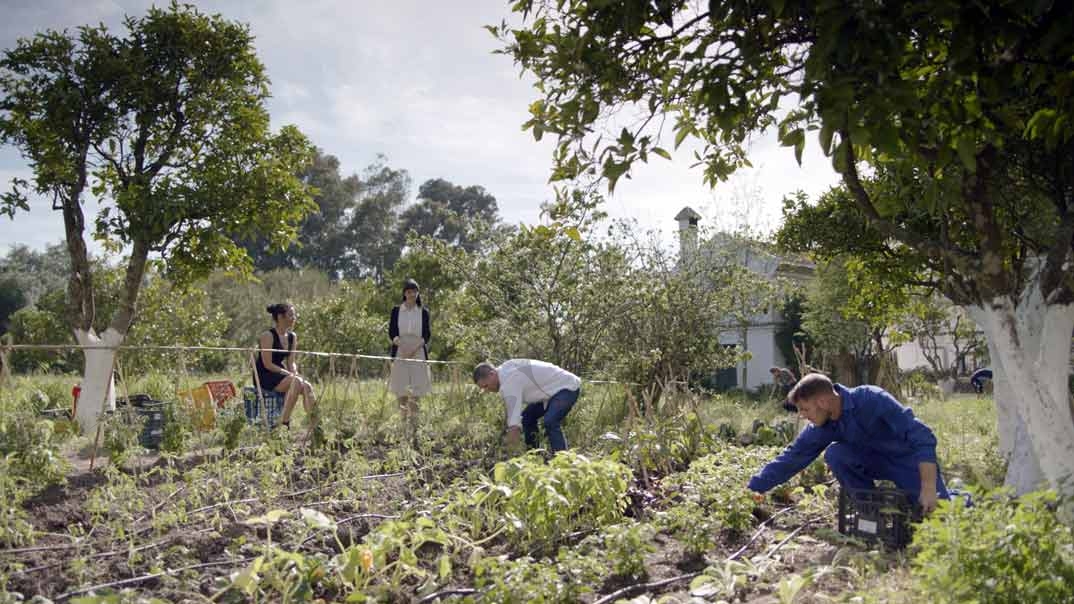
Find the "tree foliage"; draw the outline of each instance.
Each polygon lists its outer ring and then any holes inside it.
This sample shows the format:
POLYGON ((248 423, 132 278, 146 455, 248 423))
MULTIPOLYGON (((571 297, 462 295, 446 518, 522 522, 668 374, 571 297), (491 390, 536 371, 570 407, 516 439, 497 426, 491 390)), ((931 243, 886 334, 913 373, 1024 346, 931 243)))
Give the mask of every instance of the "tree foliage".
POLYGON ((341 176, 339 159, 316 150, 312 163, 299 173, 299 179, 313 190, 313 200, 318 208, 306 216, 302 222, 296 240, 285 249, 272 248, 268 239, 262 236, 245 244, 246 251, 250 255, 255 269, 263 272, 283 268, 314 268, 324 271, 330 275, 339 275, 348 271, 347 254, 353 244, 349 230, 350 220, 362 185, 357 175, 341 176))
POLYGON ((638 400, 658 401, 668 384, 734 364, 737 355, 720 344, 720 332, 738 327, 725 321, 739 310, 752 315, 763 314, 767 302, 751 296, 764 288, 760 278, 732 259, 717 256, 694 265, 684 266, 651 234, 642 234, 636 224, 609 223, 599 208, 603 198, 587 190, 563 191, 556 201, 545 206, 543 224, 522 227, 516 232, 494 232, 487 240, 485 252, 471 253, 430 237, 416 241, 421 253, 437 260, 441 278, 460 283, 460 289, 440 299, 451 320, 438 322, 454 344, 458 357, 500 360, 518 356, 546 359, 585 376, 613 378, 638 385, 638 400))
POLYGON ((935 271, 946 294, 961 304, 984 304, 1001 296, 1019 296, 1030 257, 1044 258, 1040 283, 1045 297, 1058 303, 1071 300, 1071 271, 1064 270, 1074 238, 1074 168, 1068 160, 1074 150, 1074 104, 1069 93, 1074 42, 1068 32, 1074 9, 1066 2, 963 3, 952 0, 927 3, 788 3, 780 1, 695 3, 682 0, 605 2, 520 0, 512 6, 528 20, 523 28, 493 27, 510 56, 538 77, 540 98, 532 104, 528 127, 538 139, 548 132, 558 137, 556 180, 597 169, 613 185, 635 162, 666 155, 658 137, 669 125, 676 147, 689 137, 700 141, 706 181, 713 185, 747 162, 745 148, 751 133, 778 126, 779 139, 800 157, 812 131, 848 185, 843 210, 882 235, 882 248, 912 260, 916 268, 935 271), (641 119, 615 136, 595 137, 609 108, 640 112, 641 119), (858 173, 861 161, 877 169, 877 187, 870 187, 858 173))
POLYGON ((813 345, 813 352, 823 359, 818 364, 827 369, 838 368, 843 356, 851 361, 848 374, 839 374, 837 378, 848 384, 875 383, 881 357, 907 339, 896 327, 907 313, 895 311, 897 307, 880 307, 878 303, 871 305, 871 313, 854 305, 857 287, 853 274, 853 259, 838 258, 818 264, 816 278, 806 287, 805 306, 802 319, 802 328, 808 334, 813 345))
POLYGON ((427 181, 419 188, 417 203, 407 208, 402 214, 400 221, 400 235, 405 238, 411 231, 419 236, 433 237, 472 252, 480 248, 483 241, 482 233, 488 225, 497 225, 500 221, 496 199, 481 186, 460 187, 440 178, 427 181))
POLYGON ((952 378, 969 373, 971 368, 968 363, 969 358, 987 357, 987 343, 977 326, 964 310, 954 306, 936 293, 918 298, 911 307, 902 328, 917 344, 935 376, 952 378), (950 357, 945 352, 949 350, 953 353, 950 357))
POLYGON ((347 232, 351 240, 351 249, 347 256, 348 266, 346 276, 352 278, 372 277, 381 283, 387 273, 401 255, 402 251, 396 232, 399 214, 410 194, 410 178, 407 171, 389 168, 386 157, 380 156, 378 161, 368 167, 363 173, 357 206, 351 216, 347 232))
POLYGON ((139 287, 149 253, 159 254, 173 279, 188 282, 218 267, 242 271, 249 268, 249 259, 234 240, 263 234, 278 246, 294 238, 296 222, 313 207, 305 186, 294 176, 311 157, 308 141, 292 126, 271 135, 265 102, 270 94, 263 66, 254 53, 252 36, 246 26, 203 14, 190 6, 174 4, 124 21, 125 35, 115 35, 104 28, 81 27, 73 34, 49 31, 19 42, 0 59, 0 139, 19 148, 34 172, 34 183, 19 181, 3 199, 6 214, 28 206, 30 194, 50 196, 64 217, 67 247, 72 263, 69 302, 70 325, 87 330, 94 323, 93 284, 84 239, 86 224, 81 205, 88 186, 105 203, 93 222, 93 236, 131 249, 121 303, 109 326, 125 334, 134 315, 139 287))
POLYGON ((428 253, 452 262, 447 268, 454 279, 467 284, 468 295, 477 305, 484 327, 476 340, 471 337, 466 347, 475 356, 501 359, 520 356, 545 359, 575 371, 588 370, 606 342, 608 332, 627 296, 623 287, 629 284, 627 260, 621 251, 591 236, 605 216, 597 210, 600 199, 576 190, 545 208, 546 224, 521 227, 517 232, 500 234, 489 238, 486 252, 473 254, 451 252, 456 247, 441 239, 425 238, 422 243, 428 253))

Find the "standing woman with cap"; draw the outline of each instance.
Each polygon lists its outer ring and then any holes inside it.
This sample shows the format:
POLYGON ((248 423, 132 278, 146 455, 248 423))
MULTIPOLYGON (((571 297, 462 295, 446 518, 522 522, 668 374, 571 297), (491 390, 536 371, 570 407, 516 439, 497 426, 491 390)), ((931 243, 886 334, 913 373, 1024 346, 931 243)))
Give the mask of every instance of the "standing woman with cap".
POLYGON ((418 399, 431 391, 431 376, 429 365, 424 361, 428 360, 428 343, 431 339, 430 318, 428 310, 423 307, 417 282, 409 278, 404 282, 402 303, 392 309, 389 324, 389 334, 392 360, 389 389, 397 396, 405 429, 411 439, 416 435, 418 412, 418 399))

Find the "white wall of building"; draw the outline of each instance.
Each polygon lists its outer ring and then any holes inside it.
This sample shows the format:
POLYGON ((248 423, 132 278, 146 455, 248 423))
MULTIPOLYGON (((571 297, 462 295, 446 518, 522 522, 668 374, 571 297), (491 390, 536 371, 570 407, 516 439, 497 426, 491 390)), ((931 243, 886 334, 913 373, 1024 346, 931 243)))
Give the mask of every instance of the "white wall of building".
MULTIPOLYGON (((775 333, 778 327, 775 323, 750 326, 746 334, 746 350, 752 355, 748 361, 738 363, 736 367, 738 387, 748 390, 756 390, 772 383, 772 377, 768 370, 774 366, 785 367, 787 365, 776 345, 775 333)), ((721 332, 720 343, 724 345, 735 345, 742 349, 743 340, 741 330, 721 332)))

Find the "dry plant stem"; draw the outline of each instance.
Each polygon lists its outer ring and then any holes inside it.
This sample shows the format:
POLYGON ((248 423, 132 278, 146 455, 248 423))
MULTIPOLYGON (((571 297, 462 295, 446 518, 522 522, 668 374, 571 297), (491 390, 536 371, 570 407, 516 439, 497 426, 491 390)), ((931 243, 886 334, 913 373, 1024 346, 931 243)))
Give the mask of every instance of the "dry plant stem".
POLYGON ((357 520, 367 518, 382 519, 386 520, 397 519, 401 516, 397 515, 390 515, 371 513, 364 513, 348 517, 337 521, 336 522, 337 525, 344 524, 357 520))
POLYGON ((253 560, 257 557, 248 557, 243 559, 233 560, 224 560, 204 563, 173 569, 169 569, 162 572, 144 575, 109 583, 100 584, 62 594, 55 599, 59 600, 65 600, 78 595, 101 589, 111 588, 140 583, 154 579, 188 570, 193 570, 231 564, 239 565, 253 560))
MULTIPOLYGON (((88 555, 84 559, 95 559, 128 554, 158 547, 176 539, 180 536, 177 535, 163 539, 130 549, 116 550, 88 555)), ((68 561, 59 562, 21 570, 15 572, 16 575, 27 574, 60 566, 68 561)), ((188 534, 199 534, 216 530, 210 527, 205 529, 194 531, 188 534)))
POLYGON ((797 504, 793 504, 778 511, 760 524, 749 541, 738 550, 728 557, 726 561, 732 561, 736 559, 743 553, 759 538, 769 524, 778 517, 796 508, 797 504))
POLYGON ((158 503, 147 513, 134 520, 132 524, 137 524, 147 519, 152 516, 163 506, 186 489, 186 485, 181 485, 178 489, 163 499, 158 503))
POLYGON ((266 430, 269 426, 268 424, 267 401, 263 400, 261 385, 257 369, 256 360, 256 352, 250 355, 251 366, 256 389, 255 401, 258 406, 259 412, 262 412, 266 430))
POLYGON ((437 592, 428 595, 418 600, 418 604, 424 604, 428 602, 432 602, 448 596, 463 595, 469 595, 478 593, 477 589, 467 588, 460 588, 458 589, 450 589, 437 592))
MULTIPOLYGON (((637 417, 640 415, 637 402, 633 394, 628 391, 628 399, 630 403, 629 426, 630 431, 633 432, 635 428, 634 424, 637 417)), ((642 479, 646 489, 651 489, 652 487, 651 481, 644 463, 640 465, 642 475, 642 479)))
POLYGON ((252 498, 248 498, 237 500, 221 502, 199 508, 198 508, 187 513, 189 514, 196 514, 211 510, 236 504, 257 502, 263 500, 257 496, 252 498))
POLYGON ((826 516, 819 516, 807 520, 802 524, 796 528, 784 539, 771 549, 772 550, 765 554, 764 558, 770 558, 780 549, 804 529, 815 522, 824 518, 826 516))
MULTIPOLYGON (((121 351, 117 350, 114 360, 114 370, 118 377, 120 386, 122 389, 122 393, 127 402, 128 411, 132 407, 128 385, 119 359, 121 351)), ((141 473, 141 462, 136 462, 134 469, 135 474, 137 475, 141 473)))
POLYGON ((69 544, 52 546, 40 546, 21 548, 6 549, 0 550, 0 555, 15 554, 50 551, 58 551, 77 548, 81 546, 78 542, 73 544, 69 544))

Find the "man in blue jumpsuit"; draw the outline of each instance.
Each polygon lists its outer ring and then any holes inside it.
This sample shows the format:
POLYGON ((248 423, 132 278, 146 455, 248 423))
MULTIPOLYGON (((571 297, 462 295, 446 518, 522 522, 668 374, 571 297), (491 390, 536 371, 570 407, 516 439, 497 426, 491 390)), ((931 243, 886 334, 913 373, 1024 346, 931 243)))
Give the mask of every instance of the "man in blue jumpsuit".
POLYGON ((992 380, 993 376, 993 371, 989 368, 982 368, 975 371, 971 376, 970 381, 975 393, 979 395, 983 394, 986 380, 992 380))
POLYGON ((749 481, 748 489, 763 493, 784 482, 806 467, 823 451, 828 465, 843 487, 862 489, 875 488, 874 480, 889 480, 918 499, 925 514, 936 508, 937 499, 948 499, 949 495, 938 468, 935 450, 937 441, 931 429, 915 417, 912 411, 898 402, 890 393, 876 386, 861 386, 849 389, 833 383, 824 374, 809 374, 801 379, 787 397, 798 406, 800 415, 812 423, 787 448, 749 481))

